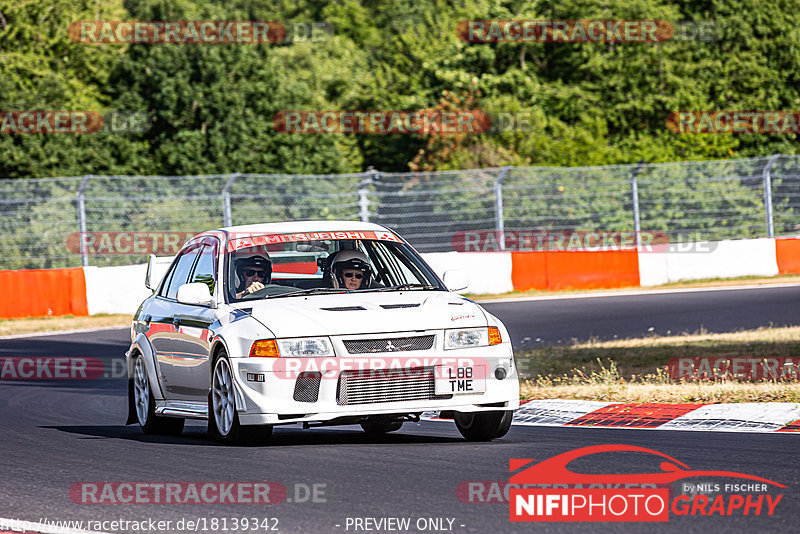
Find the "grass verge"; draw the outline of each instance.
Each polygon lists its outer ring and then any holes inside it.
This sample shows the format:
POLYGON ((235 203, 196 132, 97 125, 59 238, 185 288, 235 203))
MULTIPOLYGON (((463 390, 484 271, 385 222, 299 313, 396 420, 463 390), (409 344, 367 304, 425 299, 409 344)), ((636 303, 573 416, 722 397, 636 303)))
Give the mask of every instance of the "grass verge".
POLYGON ((800 402, 800 382, 771 380, 747 382, 733 380, 709 382, 672 380, 667 374, 666 365, 671 358, 704 356, 733 358, 800 357, 800 327, 766 327, 758 329, 732 333, 712 334, 703 331, 690 335, 667 337, 662 336, 601 342, 596 340, 572 345, 517 351, 516 357, 521 377, 521 397, 526 400, 545 399, 573 399, 630 402, 800 402))
POLYGON ((98 328, 117 326, 122 327, 130 327, 133 316, 125 314, 97 314, 99 315, 75 317, 71 315, 36 318, 26 318, 0 319, 0 336, 35 333, 66 330, 98 328))

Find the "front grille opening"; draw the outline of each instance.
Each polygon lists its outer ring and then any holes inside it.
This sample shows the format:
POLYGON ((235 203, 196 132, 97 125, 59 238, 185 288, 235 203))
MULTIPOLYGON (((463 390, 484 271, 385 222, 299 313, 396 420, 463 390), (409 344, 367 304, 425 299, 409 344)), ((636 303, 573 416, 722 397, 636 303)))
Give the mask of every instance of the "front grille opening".
POLYGON ((337 392, 337 405, 348 405, 396 402, 423 400, 448 399, 453 395, 435 395, 435 375, 433 367, 417 367, 405 369, 347 370, 340 374, 337 392))
POLYGON ((434 343, 434 335, 419 336, 376 339, 352 340, 344 340, 345 349, 351 354, 379 353, 427 350, 431 349, 434 343))
POLYGON ((310 403, 317 402, 319 394, 320 383, 322 374, 318 371, 307 371, 299 374, 295 386, 293 399, 298 402, 305 402, 310 403))

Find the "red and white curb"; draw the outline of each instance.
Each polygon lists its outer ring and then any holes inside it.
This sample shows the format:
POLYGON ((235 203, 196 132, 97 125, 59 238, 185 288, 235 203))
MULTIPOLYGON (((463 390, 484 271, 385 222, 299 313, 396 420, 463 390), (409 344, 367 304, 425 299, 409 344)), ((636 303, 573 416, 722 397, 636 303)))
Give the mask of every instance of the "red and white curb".
MULTIPOLYGON (((716 404, 694 403, 669 404, 663 403, 623 403, 575 400, 537 400, 524 403, 515 413, 512 424, 526 426, 547 426, 676 430, 741 432, 800 432, 800 403, 734 403, 716 404)), ((435 413, 425 413, 422 419, 435 420, 435 413)))

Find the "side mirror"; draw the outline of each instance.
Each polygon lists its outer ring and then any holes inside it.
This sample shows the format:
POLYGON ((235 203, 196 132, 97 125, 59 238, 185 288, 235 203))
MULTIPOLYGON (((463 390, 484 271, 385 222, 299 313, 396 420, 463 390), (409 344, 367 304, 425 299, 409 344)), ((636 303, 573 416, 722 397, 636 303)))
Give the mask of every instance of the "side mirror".
POLYGON ((458 270, 449 270, 444 272, 443 279, 445 285, 450 292, 465 290, 469 285, 469 279, 466 272, 458 270))
POLYGON ((145 286, 152 291, 155 291, 153 280, 152 281, 153 275, 154 267, 156 260, 156 255, 150 254, 145 276, 145 286))
POLYGON ((178 288, 177 297, 177 301, 184 304, 206 306, 212 306, 214 302, 207 284, 200 282, 195 282, 182 285, 178 288))

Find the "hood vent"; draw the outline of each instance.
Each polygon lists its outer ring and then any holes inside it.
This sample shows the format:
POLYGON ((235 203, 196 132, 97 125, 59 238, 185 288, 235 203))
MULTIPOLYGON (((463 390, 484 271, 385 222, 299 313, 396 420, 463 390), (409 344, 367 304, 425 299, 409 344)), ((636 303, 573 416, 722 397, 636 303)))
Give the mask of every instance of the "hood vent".
POLYGON ((358 311, 367 309, 361 306, 345 306, 343 307, 339 307, 319 308, 326 311, 358 311))
POLYGON ((418 307, 421 305, 418 303, 410 303, 406 304, 391 304, 381 305, 381 308, 387 309, 391 309, 412 308, 418 307))

